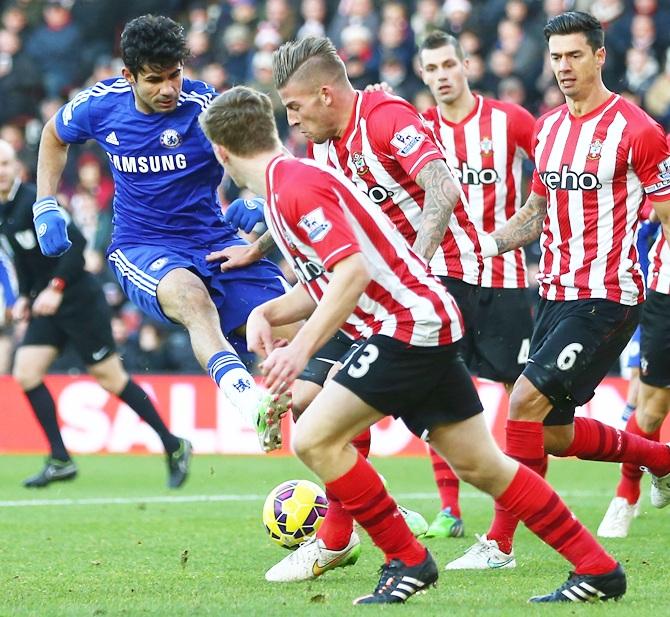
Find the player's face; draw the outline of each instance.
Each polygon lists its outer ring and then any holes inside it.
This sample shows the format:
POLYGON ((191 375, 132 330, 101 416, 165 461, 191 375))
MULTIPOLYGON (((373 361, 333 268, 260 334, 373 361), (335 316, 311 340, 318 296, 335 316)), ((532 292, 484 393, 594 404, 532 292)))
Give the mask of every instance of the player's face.
POLYGON ((460 60, 453 46, 447 45, 436 49, 425 49, 421 51, 421 75, 424 82, 429 88, 433 96, 438 103, 450 104, 459 99, 467 88, 466 62, 460 60))
POLYGON ((287 117, 289 125, 296 128, 308 139, 316 143, 320 143, 337 136, 338 130, 331 108, 327 100, 327 95, 321 90, 315 90, 312 84, 308 84, 294 79, 288 82, 279 92, 280 97, 287 110, 287 117))
POLYGON ((565 35, 552 35, 548 43, 551 65, 559 87, 564 95, 573 100, 585 99, 600 80, 600 70, 605 60, 605 49, 601 48, 594 52, 588 43, 586 37, 582 32, 565 35))
POLYGON ((183 68, 181 64, 160 70, 145 66, 139 72, 136 79, 124 68, 124 76, 133 86, 137 109, 143 113, 169 113, 176 108, 179 96, 182 88, 183 76, 183 68))

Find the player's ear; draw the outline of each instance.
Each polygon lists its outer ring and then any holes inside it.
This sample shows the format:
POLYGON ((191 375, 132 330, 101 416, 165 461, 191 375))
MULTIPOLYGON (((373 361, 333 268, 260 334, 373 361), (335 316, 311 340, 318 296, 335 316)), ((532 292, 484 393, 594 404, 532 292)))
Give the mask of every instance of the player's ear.
POLYGON ((126 67, 124 66, 122 69, 122 75, 131 86, 135 84, 135 80, 133 75, 130 70, 126 67))
POLYGON ((220 164, 224 166, 228 163, 229 159, 229 153, 225 147, 221 145, 217 144, 212 144, 215 155, 220 164))
POLYGON ((333 96, 332 89, 328 86, 321 86, 319 93, 319 97, 321 101, 325 106, 329 106, 333 104, 333 96))
POLYGON ((606 51, 605 47, 601 47, 595 51, 596 63, 598 67, 602 68, 605 62, 606 58, 606 51))

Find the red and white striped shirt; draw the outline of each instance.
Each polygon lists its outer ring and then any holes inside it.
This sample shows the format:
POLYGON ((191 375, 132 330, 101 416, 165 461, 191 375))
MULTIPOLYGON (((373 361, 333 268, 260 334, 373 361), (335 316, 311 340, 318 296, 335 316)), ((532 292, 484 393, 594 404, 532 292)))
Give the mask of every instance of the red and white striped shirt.
POLYGON ((650 250, 649 257, 649 272, 647 281, 648 288, 659 293, 670 294, 670 247, 662 229, 660 229, 658 236, 650 250))
POLYGON ((643 282, 634 238, 645 193, 653 201, 670 200, 670 156, 661 127, 639 108, 614 93, 604 104, 584 116, 572 117, 566 104, 547 113, 536 122, 533 141, 536 170, 533 177, 533 192, 547 198, 547 213, 540 241, 542 253, 538 277, 541 297, 558 301, 593 298, 604 298, 626 305, 636 305, 644 300, 643 282))
MULTIPOLYGON (((485 232, 490 233, 502 227, 516 212, 521 206, 522 161, 530 156, 533 127, 535 120, 531 114, 518 105, 495 101, 475 94, 475 108, 457 124, 444 119, 438 106, 431 108, 422 114, 429 126, 433 128, 438 144, 442 146, 448 163, 455 172, 460 181, 468 203, 468 212, 474 224, 485 232)), ((528 284, 524 250, 521 248, 484 260, 481 280, 481 287, 504 288, 526 288, 528 284)))
POLYGON ((269 164, 266 174, 268 201, 266 221, 274 239, 315 302, 320 302, 328 283, 332 267, 339 261, 355 253, 362 253, 366 260, 372 277, 355 310, 341 329, 352 338, 367 338, 373 334, 382 334, 414 346, 427 347, 450 344, 463 336, 463 325, 460 313, 453 299, 438 279, 429 273, 426 263, 413 251, 384 214, 342 175, 313 161, 279 156, 269 164))
MULTIPOLYGON (((311 145, 307 153, 320 163, 339 169, 387 215, 410 244, 414 243, 420 223, 425 193, 416 182, 416 177, 426 164, 433 160, 445 160, 443 155, 415 109, 404 100, 383 92, 357 93, 354 110, 348 126, 341 138, 311 145)), ((453 277, 477 286, 480 279, 481 258, 477 233, 461 200, 455 207, 444 239, 430 262, 431 270, 436 275, 453 277)))

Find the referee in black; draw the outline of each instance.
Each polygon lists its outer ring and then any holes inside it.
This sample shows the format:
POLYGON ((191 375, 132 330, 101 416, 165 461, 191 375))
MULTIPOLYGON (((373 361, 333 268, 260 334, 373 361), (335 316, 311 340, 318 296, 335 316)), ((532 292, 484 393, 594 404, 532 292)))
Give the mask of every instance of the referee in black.
POLYGON ((167 455, 169 488, 179 488, 188 476, 192 447, 190 442, 172 434, 162 420, 147 394, 132 380, 124 369, 115 347, 110 324, 111 312, 101 287, 95 277, 84 269, 85 238, 71 222, 67 228, 73 247, 62 256, 54 259, 42 255, 34 232, 32 206, 36 198, 35 186, 19 182, 16 154, 9 142, 0 140, 0 235, 11 250, 19 286, 19 296, 14 305, 13 319, 28 321, 25 336, 16 353, 12 374, 23 390, 49 443, 51 452, 44 467, 40 472, 24 481, 25 487, 43 487, 54 481, 73 479, 77 474, 77 468, 64 445, 58 424, 54 399, 42 381, 44 376, 67 342, 71 343, 84 362, 90 375, 106 390, 117 396, 154 429, 162 441, 167 455))

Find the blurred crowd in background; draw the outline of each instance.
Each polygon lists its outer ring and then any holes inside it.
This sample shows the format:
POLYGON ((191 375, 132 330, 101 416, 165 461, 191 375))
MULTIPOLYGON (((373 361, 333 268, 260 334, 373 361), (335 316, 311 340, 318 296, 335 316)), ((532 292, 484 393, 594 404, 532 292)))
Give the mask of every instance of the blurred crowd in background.
MULTIPOLYGON (((185 68, 186 77, 204 80, 220 91, 244 83, 270 94, 283 140, 296 155, 304 154, 305 144, 301 134, 288 128, 285 112, 272 85, 272 52, 286 41, 312 35, 328 35, 337 47, 355 88, 383 80, 421 111, 435 103, 417 73, 416 46, 431 30, 439 29, 457 36, 469 57, 471 87, 477 92, 522 105, 537 116, 564 102, 550 69, 542 29, 548 18, 570 9, 588 10, 602 22, 606 31, 607 60, 603 77, 607 86, 636 102, 670 131, 670 0, 147 0, 6 0, 0 4, 0 137, 10 142, 19 153, 24 181, 34 181, 39 137, 44 123, 78 91, 101 80, 120 75, 122 64, 118 55, 118 41, 125 22, 144 13, 169 15, 185 25, 192 56, 185 68)), ((102 278, 109 303, 114 309, 114 334, 129 372, 200 372, 184 332, 147 321, 124 298, 107 267, 105 255, 111 232, 113 185, 103 152, 93 143, 72 147, 59 200, 69 209, 88 241, 87 268, 102 278)), ((81 370, 76 355, 66 354, 53 366, 54 373, 81 370)), ((235 187, 225 181, 221 191, 222 205, 238 196, 235 187)), ((22 333, 6 327, 4 337, 14 343, 22 333)), ((7 370, 11 359, 0 358, 0 370, 7 370)))

